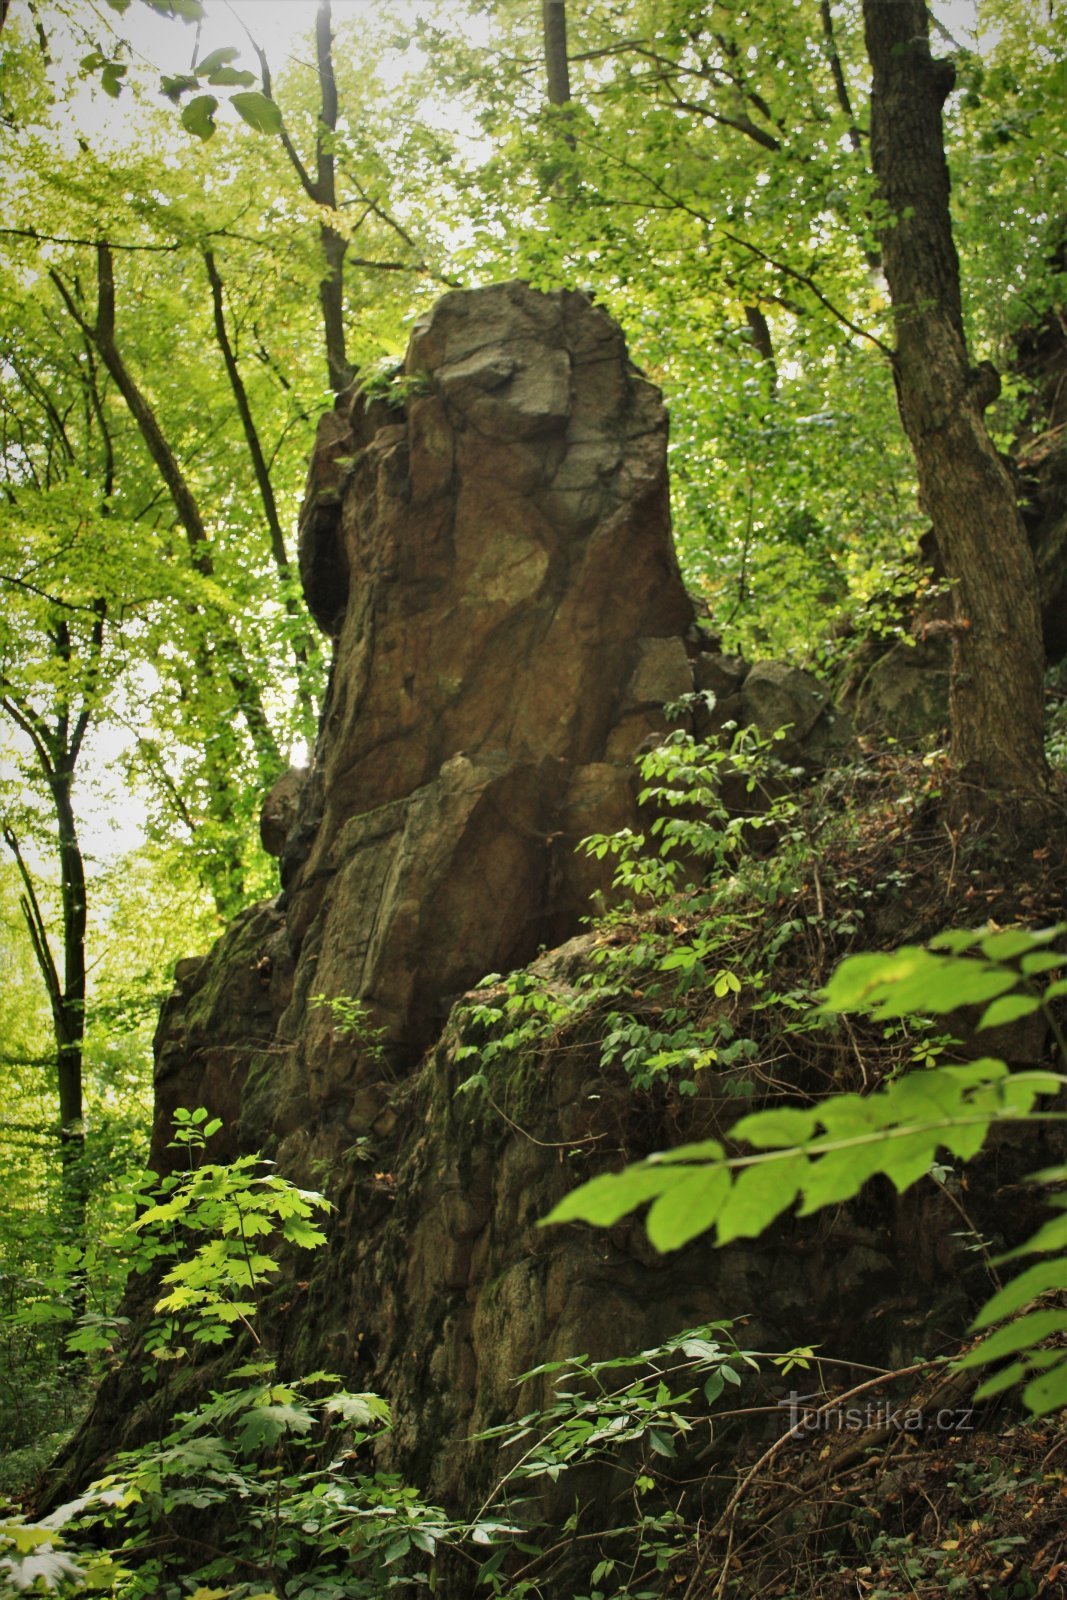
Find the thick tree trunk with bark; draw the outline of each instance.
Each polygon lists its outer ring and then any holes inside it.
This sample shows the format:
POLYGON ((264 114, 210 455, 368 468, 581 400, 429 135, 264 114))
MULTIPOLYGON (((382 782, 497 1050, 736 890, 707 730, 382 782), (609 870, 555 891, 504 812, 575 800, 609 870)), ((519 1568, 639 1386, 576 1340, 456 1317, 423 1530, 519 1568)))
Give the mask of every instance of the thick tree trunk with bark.
POLYGON ((1035 571, 1009 475, 986 430, 982 413, 1000 389, 994 369, 970 365, 963 327, 958 260, 952 234, 941 109, 954 80, 951 64, 931 58, 925 0, 863 0, 866 40, 872 71, 871 149, 874 172, 890 215, 883 233, 883 259, 894 311, 897 341, 894 365, 901 418, 916 457, 922 505, 930 517, 946 574, 952 585, 954 653, 951 704, 955 814, 1005 821, 1043 811, 1048 804, 1048 773, 1043 752, 1043 648, 1035 571))

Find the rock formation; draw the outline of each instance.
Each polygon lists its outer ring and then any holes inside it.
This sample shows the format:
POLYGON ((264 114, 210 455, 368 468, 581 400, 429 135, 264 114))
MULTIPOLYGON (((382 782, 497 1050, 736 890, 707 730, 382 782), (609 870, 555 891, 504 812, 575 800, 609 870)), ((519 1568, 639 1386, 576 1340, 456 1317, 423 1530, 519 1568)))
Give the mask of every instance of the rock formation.
POLYGON ((280 840, 291 776, 268 803, 264 837, 281 852, 287 973, 276 1053, 254 1072, 248 1121, 290 1161, 312 1141, 319 1156, 368 1131, 386 1099, 380 1052, 337 1040, 328 1006, 308 1007, 312 994, 360 1000, 394 1071, 412 1066, 440 1031, 450 1003, 489 970, 507 970, 577 930, 591 884, 574 851, 581 836, 633 818, 632 755, 643 738, 663 724, 660 703, 693 687, 689 661, 699 642, 671 543, 666 478, 666 417, 658 392, 628 364, 619 329, 578 293, 539 294, 519 283, 447 296, 417 328, 390 400, 349 393, 320 424, 301 524, 300 565, 310 610, 334 641, 334 662, 313 765, 280 840))
MULTIPOLYGON (((536 1226, 553 1202, 594 1164, 706 1132, 716 1112, 709 1096, 692 1101, 684 1130, 599 1067, 597 1049, 523 1060, 487 1101, 457 1096, 461 1020, 446 1021, 454 1000, 484 978, 562 945, 539 964, 545 983, 565 991, 595 937, 578 931, 605 870, 574 855, 580 838, 637 822, 632 756, 667 727, 662 706, 697 690, 697 731, 754 720, 768 733, 788 723, 790 761, 823 760, 849 736, 815 679, 781 662, 749 667, 697 628, 671 546, 666 473, 667 421, 658 392, 628 363, 620 330, 578 293, 539 294, 519 283, 448 295, 415 330, 403 369, 385 396, 346 395, 320 424, 301 523, 300 566, 311 612, 334 642, 334 662, 311 769, 281 779, 264 807, 263 842, 281 858, 282 894, 242 914, 207 958, 182 962, 157 1035, 156 1164, 162 1164, 173 1107, 203 1104, 226 1118, 231 1149, 266 1150, 289 1177, 327 1189, 336 1208, 330 1247, 289 1288, 285 1358, 300 1368, 326 1367, 387 1395, 397 1414, 391 1458, 433 1497, 459 1503, 488 1469, 470 1434, 531 1404, 513 1385, 523 1368, 582 1349, 603 1354, 636 1348, 703 1320, 752 1313, 752 1341, 778 1347, 825 1337, 840 1355, 881 1361, 900 1332, 889 1317, 872 1330, 862 1313, 891 1287, 942 1304, 964 1292, 939 1253, 951 1228, 929 1227, 926 1251, 914 1250, 915 1221, 897 1238, 879 1222, 852 1226, 831 1250, 809 1248, 818 1224, 719 1254, 700 1241, 666 1260, 654 1256, 637 1223, 601 1234, 536 1226)), ((81 1482, 134 1409, 120 1375, 105 1387, 79 1449, 81 1482)))

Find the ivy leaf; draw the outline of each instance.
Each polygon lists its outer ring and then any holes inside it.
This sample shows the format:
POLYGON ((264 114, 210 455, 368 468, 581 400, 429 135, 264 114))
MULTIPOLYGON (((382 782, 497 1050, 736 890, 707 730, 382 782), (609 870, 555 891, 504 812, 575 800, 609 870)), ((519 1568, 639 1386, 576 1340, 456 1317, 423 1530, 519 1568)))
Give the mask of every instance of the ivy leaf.
POLYGON ((209 95, 199 95, 189 102, 182 110, 181 121, 187 131, 204 140, 209 139, 216 130, 214 115, 219 103, 216 97, 209 95))
POLYGON ((278 106, 259 91, 249 91, 232 95, 231 103, 245 122, 257 132, 268 134, 277 133, 282 128, 282 116, 278 106))

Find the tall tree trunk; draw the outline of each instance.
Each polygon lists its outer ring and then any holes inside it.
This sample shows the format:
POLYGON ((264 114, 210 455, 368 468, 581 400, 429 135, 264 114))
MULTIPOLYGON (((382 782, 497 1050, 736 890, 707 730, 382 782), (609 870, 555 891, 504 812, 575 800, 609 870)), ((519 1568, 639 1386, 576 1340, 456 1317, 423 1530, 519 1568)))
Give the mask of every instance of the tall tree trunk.
POLYGON ((744 309, 747 323, 753 344, 763 364, 768 389, 772 395, 776 392, 778 382, 772 334, 766 318, 761 308, 754 305, 746 304, 744 309))
MULTIPOLYGON (((84 1163, 85 1145, 83 1083, 86 977, 87 902, 84 866, 72 800, 73 770, 59 769, 52 787, 58 826, 62 915, 63 981, 60 1017, 57 1021, 57 1072, 60 1107, 60 1131, 64 1202, 67 1223, 77 1244, 84 1244, 88 1197, 84 1163)), ((75 1316, 85 1307, 75 1303, 75 1316)))
POLYGON ((954 814, 1004 822, 1042 814, 1048 805, 1049 779, 1043 751, 1043 650, 1036 578, 1011 479, 986 430, 982 414, 1000 389, 992 366, 971 367, 964 336, 959 271, 949 209, 950 182, 940 112, 953 83, 952 64, 931 58, 925 0, 863 0, 866 40, 872 71, 871 147, 874 172, 890 216, 882 238, 884 267, 894 310, 897 345, 894 366, 900 414, 917 462, 921 501, 931 521, 952 595, 954 648, 951 699, 954 814))
MULTIPOLYGON (((90 340, 129 409, 147 449, 168 490, 185 536, 194 570, 204 577, 214 577, 214 565, 208 536, 195 495, 152 408, 126 364, 117 342, 114 268, 111 248, 106 241, 96 245, 98 281, 97 315, 91 323, 58 273, 52 268, 51 277, 66 306, 86 338, 90 340)), ((222 664, 251 737, 261 771, 270 780, 285 766, 252 672, 226 619, 219 617, 216 622, 213 650, 222 664)))
POLYGON ((212 250, 204 250, 203 255, 212 294, 214 327, 253 467, 269 533, 271 552, 280 583, 283 603, 293 628, 292 648, 296 665, 298 698, 309 728, 313 721, 313 706, 308 684, 309 640, 303 625, 307 611, 298 604, 292 588, 290 567, 269 468, 252 412, 251 406, 226 324, 223 285, 212 250))
MULTIPOLYGON (((59 1142, 63 1225, 69 1239, 79 1247, 84 1244, 88 1194, 84 1166, 83 1052, 84 1048, 86 957, 86 900, 84 868, 71 800, 72 769, 51 768, 46 773, 57 815, 61 877, 63 968, 61 975, 51 947, 35 887, 16 835, 9 829, 4 829, 4 840, 12 854, 22 883, 20 903, 34 955, 48 997, 52 1016, 59 1109, 59 1142)), ((73 1308, 76 1317, 84 1310, 84 1291, 77 1291, 73 1308)))
MULTIPOLYGON (((332 50, 331 0, 320 0, 316 16, 316 57, 320 87, 320 109, 316 137, 316 196, 320 205, 336 212, 336 166, 333 145, 338 115, 338 96, 332 50)), ((324 219, 320 224, 320 239, 328 274, 319 283, 330 387, 339 393, 351 383, 354 371, 347 359, 344 320, 343 267, 349 242, 324 219)))
POLYGON ((567 104, 571 97, 567 43, 567 30, 565 0, 542 0, 542 14, 548 97, 551 104, 558 106, 567 104))

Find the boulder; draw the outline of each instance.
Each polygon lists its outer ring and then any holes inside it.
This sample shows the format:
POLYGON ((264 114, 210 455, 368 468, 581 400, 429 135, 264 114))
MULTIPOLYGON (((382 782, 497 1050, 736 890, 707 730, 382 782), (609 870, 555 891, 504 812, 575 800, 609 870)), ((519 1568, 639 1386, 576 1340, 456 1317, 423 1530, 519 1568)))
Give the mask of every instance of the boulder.
POLYGON ((949 686, 951 662, 951 641, 939 636, 928 641, 898 640, 866 673, 855 692, 853 713, 857 731, 883 742, 890 740, 908 748, 915 748, 943 738, 949 724, 949 686))

